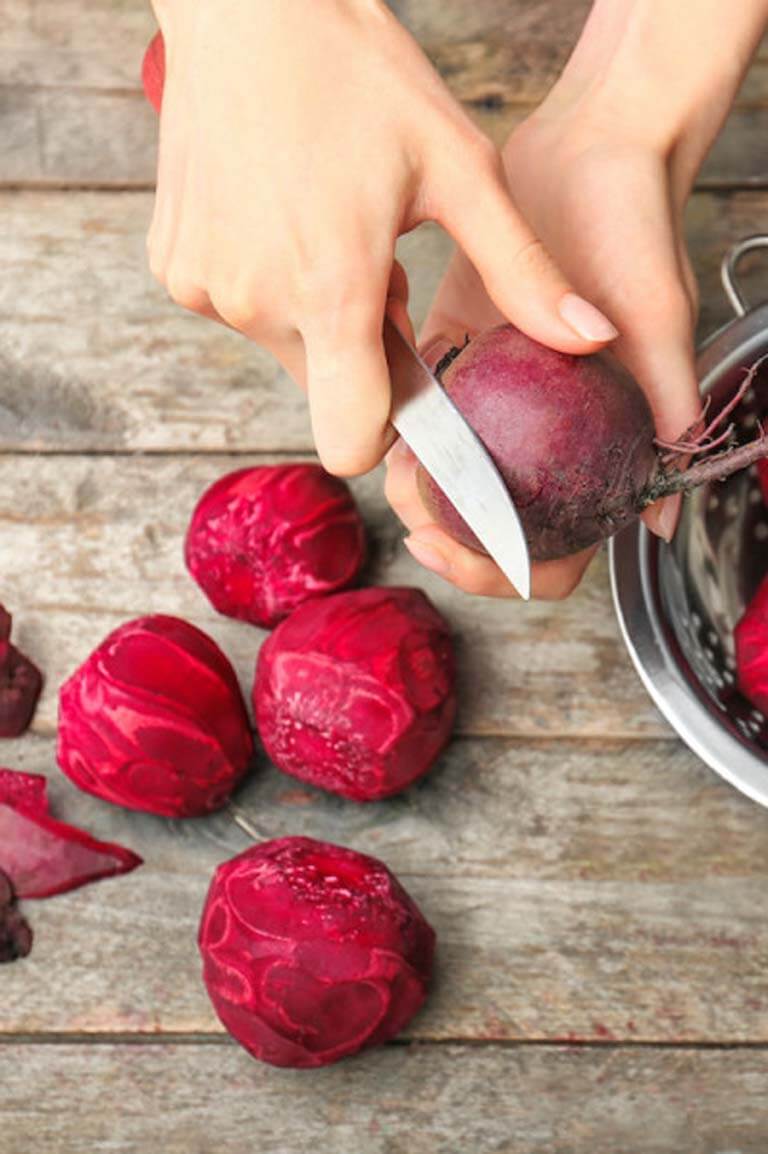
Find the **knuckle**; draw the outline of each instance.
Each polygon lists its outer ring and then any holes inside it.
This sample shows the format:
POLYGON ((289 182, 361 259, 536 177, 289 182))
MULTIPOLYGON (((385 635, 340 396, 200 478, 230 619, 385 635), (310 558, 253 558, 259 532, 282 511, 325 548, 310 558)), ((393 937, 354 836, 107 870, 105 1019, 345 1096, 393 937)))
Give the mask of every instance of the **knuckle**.
POLYGON ((165 287, 172 300, 183 308, 193 312, 199 311, 207 305, 207 294, 187 273, 171 266, 165 273, 165 287))
POLYGON ((474 161, 474 165, 487 175, 495 179, 503 179, 503 166, 499 151, 490 138, 480 131, 475 131, 469 143, 469 149, 474 161))
POLYGON ((261 311, 258 306, 255 295, 246 289, 231 286, 224 288, 216 288, 209 291, 210 300, 217 313, 230 325, 237 330, 247 330, 252 333, 260 329, 261 311))
POLYGON ((320 447, 318 451, 323 467, 332 475, 340 477, 354 477, 367 473, 378 464, 379 455, 373 451, 361 446, 349 444, 336 444, 320 447))

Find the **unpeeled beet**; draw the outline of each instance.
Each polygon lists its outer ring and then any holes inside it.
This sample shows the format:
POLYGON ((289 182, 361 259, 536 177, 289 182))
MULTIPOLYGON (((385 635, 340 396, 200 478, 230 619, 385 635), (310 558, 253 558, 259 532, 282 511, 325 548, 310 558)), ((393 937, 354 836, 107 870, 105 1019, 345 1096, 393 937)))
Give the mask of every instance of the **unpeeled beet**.
MULTIPOLYGON (((721 430, 702 421, 673 445, 657 446, 650 406, 636 381, 607 353, 576 357, 549 349, 507 324, 484 332, 437 367, 446 390, 491 453, 516 503, 533 560, 548 560, 574 553, 605 539, 639 516, 643 509, 662 497, 726 475, 768 454, 768 436, 681 469, 679 464, 687 455, 709 451, 722 445, 721 430)), ((445 529, 468 546, 481 548, 475 536, 428 474, 419 467, 417 483, 428 510, 445 529)), ((745 393, 752 376, 743 383, 745 393)))

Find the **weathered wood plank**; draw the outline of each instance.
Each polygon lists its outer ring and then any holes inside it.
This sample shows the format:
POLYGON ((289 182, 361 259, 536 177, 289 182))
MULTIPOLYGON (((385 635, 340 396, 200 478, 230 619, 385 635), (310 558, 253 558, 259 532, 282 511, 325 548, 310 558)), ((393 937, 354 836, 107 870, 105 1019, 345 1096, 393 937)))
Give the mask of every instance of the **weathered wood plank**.
POLYGON ((96 1047, 34 1044, 1 1048, 3 1150, 8 1154, 25 1154, 40 1147, 52 1154, 131 1154, 144 1149, 162 1150, 164 1154, 237 1154, 254 1146, 265 1154, 312 1154, 319 1149, 339 1154, 521 1154, 544 1150, 549 1154, 678 1154, 764 1154, 768 1112, 764 1090, 768 1067, 765 1051, 693 1051, 551 1048, 388 1047, 322 1071, 284 1071, 262 1067, 233 1045, 105 1045, 96 1047))
MULTIPOLYGON (((143 50, 155 27, 147 0, 131 0, 116 5, 109 0, 95 0, 84 7, 82 0, 3 0, 0 4, 3 50, 0 62, 0 131, 5 145, 0 162, 0 183, 146 186, 154 180, 155 129, 151 113, 140 105, 139 70, 143 50)), ((515 124, 542 99, 562 68, 589 9, 589 0, 566 4, 559 0, 529 0, 523 3, 489 0, 468 7, 463 3, 419 3, 405 0, 391 5, 418 38, 454 93, 499 144, 515 124)), ((742 91, 739 102, 703 174, 703 183, 768 182, 768 41, 762 47, 742 91)))
MULTIPOLYGON (((217 638, 234 661, 246 689, 250 686, 255 656, 264 633, 215 614, 185 570, 182 557, 183 535, 194 504, 205 487, 225 472, 242 465, 242 457, 34 457, 0 457, 0 560, 2 597, 17 616, 19 641, 48 673, 48 682, 35 724, 39 732, 51 733, 55 724, 55 688, 105 634, 126 618, 153 611, 174 612, 193 620, 217 638)), ((564 604, 517 604, 469 598, 419 568, 400 543, 404 531, 383 500, 381 475, 377 473, 354 483, 376 549, 368 579, 383 584, 422 584, 455 626, 464 686, 459 726, 463 732, 541 735, 665 735, 670 732, 651 704, 630 666, 610 607, 605 559, 601 558, 581 590, 564 604)))
MULTIPOLYGON (((380 856, 399 874, 438 931, 439 975, 429 1004, 406 1033, 420 1040, 501 1040, 768 1041, 768 919, 766 915, 765 813, 717 780, 678 745, 669 743, 527 743, 484 740, 457 742, 422 785, 390 802, 363 807, 319 794, 261 764, 235 803, 265 837, 304 834, 341 842, 380 856)), ((227 814, 179 824, 117 809, 79 793, 53 768, 52 742, 29 738, 4 747, 5 763, 52 774, 54 812, 141 853, 146 864, 129 878, 114 879, 47 902, 26 904, 37 936, 30 959, 3 969, 0 1033, 71 1032, 211 1032, 219 1029, 200 982, 195 936, 203 898, 214 866, 249 843, 227 814)))
MULTIPOLYGON (((8 192, 0 195, 0 355, 0 449, 262 451, 303 451, 312 448, 305 400, 269 355, 235 334, 185 312, 169 301, 147 271, 144 239, 151 213, 151 194, 8 192)), ((729 242, 767 226, 768 193, 748 192, 730 195, 699 194, 693 198, 688 221, 693 261, 702 281, 702 335, 728 318, 730 312, 719 284, 718 264, 729 242)), ((429 225, 402 239, 400 253, 412 277, 412 312, 417 323, 423 318, 451 247, 444 233, 429 225)), ((765 292, 766 280, 757 267, 755 293, 765 292)))

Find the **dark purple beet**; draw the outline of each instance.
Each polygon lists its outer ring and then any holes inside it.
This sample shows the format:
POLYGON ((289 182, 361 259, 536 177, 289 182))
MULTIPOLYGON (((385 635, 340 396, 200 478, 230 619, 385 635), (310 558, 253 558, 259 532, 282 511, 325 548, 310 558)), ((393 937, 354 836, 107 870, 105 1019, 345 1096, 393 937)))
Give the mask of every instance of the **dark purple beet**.
MULTIPOLYGON (((569 555, 613 535, 659 497, 726 475, 768 453, 767 437, 680 470, 676 464, 687 454, 708 451, 721 443, 719 426, 694 427, 660 457, 656 446, 651 410, 639 384, 607 353, 576 357, 544 347, 508 324, 486 331, 442 363, 441 379, 449 395, 490 451, 514 499, 524 527, 532 559, 542 561, 569 555)), ((445 529, 465 545, 481 548, 473 533, 425 471, 419 467, 418 486, 428 510, 445 529)))
POLYGON ((42 675, 35 665, 12 644, 3 641, 2 645, 5 649, 4 659, 0 659, 0 737, 15 737, 24 732, 30 724, 42 687, 42 675))
POLYGON ((28 955, 31 949, 33 936, 30 928, 18 910, 13 887, 7 875, 0 871, 0 963, 10 962, 28 955))

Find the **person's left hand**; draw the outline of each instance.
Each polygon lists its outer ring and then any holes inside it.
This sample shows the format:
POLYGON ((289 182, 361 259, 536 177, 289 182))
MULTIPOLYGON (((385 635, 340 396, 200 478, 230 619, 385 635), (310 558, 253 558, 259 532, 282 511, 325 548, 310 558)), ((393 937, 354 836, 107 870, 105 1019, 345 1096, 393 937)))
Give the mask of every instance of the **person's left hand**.
MULTIPOLYGON (((580 107, 577 119, 562 111, 550 116, 542 109, 517 129, 504 148, 504 161, 519 208, 580 293, 596 303, 620 330, 612 349, 642 385, 653 410, 658 436, 672 441, 697 419, 700 409, 693 354, 693 331, 697 302, 696 287, 682 237, 682 215, 696 169, 685 146, 666 152, 654 142, 627 138, 620 123, 612 124, 580 107)), ((400 441, 389 453, 386 491, 389 502, 411 533, 404 543, 418 561, 468 593, 500 597, 516 595, 492 559, 453 540, 427 513, 416 490, 416 460, 400 441)), ((433 365, 448 348, 505 319, 492 304, 466 255, 457 251, 438 290, 421 335, 423 352, 433 365)), ((563 598, 577 585, 595 549, 569 557, 532 566, 532 595, 538 598, 563 598)), ((666 538, 672 537, 679 503, 674 497, 644 514, 649 527, 666 538)))

